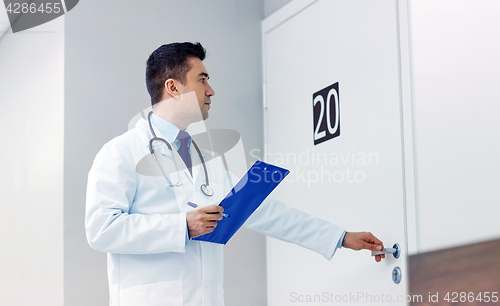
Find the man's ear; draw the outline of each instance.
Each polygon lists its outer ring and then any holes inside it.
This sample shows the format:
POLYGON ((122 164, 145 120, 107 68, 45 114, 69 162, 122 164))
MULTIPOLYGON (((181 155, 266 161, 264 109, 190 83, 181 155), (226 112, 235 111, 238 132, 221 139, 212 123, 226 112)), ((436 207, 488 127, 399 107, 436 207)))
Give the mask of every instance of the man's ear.
POLYGON ((173 79, 169 79, 165 81, 165 90, 167 94, 173 97, 176 97, 180 95, 180 93, 179 89, 177 85, 178 81, 177 81, 173 79))

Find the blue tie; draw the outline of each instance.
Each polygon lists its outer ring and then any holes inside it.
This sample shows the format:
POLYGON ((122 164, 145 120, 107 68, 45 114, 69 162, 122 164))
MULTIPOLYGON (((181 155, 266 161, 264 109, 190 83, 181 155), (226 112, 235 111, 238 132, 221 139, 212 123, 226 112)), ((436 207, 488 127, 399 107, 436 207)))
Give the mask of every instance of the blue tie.
POLYGON ((180 130, 177 137, 181 142, 181 144, 178 150, 179 155, 180 155, 187 167, 191 174, 192 176, 192 163, 189 148, 191 138, 189 134, 186 132, 182 130, 180 130))

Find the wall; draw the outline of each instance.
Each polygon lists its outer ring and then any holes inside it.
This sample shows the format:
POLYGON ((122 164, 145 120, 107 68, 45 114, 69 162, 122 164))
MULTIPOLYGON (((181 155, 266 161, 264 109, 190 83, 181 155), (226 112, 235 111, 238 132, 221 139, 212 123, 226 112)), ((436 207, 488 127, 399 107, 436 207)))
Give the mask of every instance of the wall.
POLYGON ((63 169, 64 71, 64 16, 51 22, 31 30, 15 34, 9 29, 0 41, 0 121, 2 125, 0 132, 0 187, 2 210, 0 217, 0 305, 40 305, 63 306, 63 169))
POLYGON ((264 0, 264 10, 265 16, 266 18, 293 0, 264 0))
MULTIPOLYGON (((182 1, 173 0, 165 1, 126 2, 115 0, 111 1, 81 1, 66 17, 66 53, 65 78, 66 84, 65 107, 65 188, 64 227, 65 231, 64 262, 65 305, 105 305, 108 295, 105 254, 92 250, 87 244, 84 231, 84 214, 86 179, 94 157, 104 143, 127 130, 129 119, 150 104, 144 81, 145 63, 150 53, 160 45, 175 41, 200 41, 209 50, 205 65, 211 76, 210 83, 216 93, 212 100, 210 115, 207 125, 211 128, 230 128, 241 133, 247 155, 253 149, 262 150, 262 85, 260 23, 263 18, 263 1, 202 0, 182 1)), ((243 229, 230 242, 225 248, 225 289, 226 305, 264 305, 266 296, 265 261, 265 236, 243 229)))
POLYGON ((500 38, 498 34, 500 7, 499 1, 483 0, 479 1, 453 0, 419 0, 410 2, 411 43, 414 103, 414 128, 417 182, 417 196, 419 216, 419 245, 422 252, 467 244, 500 237, 500 225, 498 217, 500 213, 500 190, 499 185, 500 157, 500 93, 497 88, 500 77, 500 38))

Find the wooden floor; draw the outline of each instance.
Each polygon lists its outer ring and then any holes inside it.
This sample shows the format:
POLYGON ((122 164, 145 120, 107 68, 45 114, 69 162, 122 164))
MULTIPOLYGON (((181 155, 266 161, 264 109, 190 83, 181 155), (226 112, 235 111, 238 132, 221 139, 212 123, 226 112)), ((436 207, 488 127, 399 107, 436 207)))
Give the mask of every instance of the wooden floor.
POLYGON ((410 296, 417 295, 422 295, 422 301, 409 303, 412 305, 424 306, 429 305, 465 305, 469 306, 482 305, 500 305, 500 297, 498 302, 480 302, 476 300, 479 294, 484 298, 484 293, 489 291, 488 295, 491 299, 492 292, 497 292, 497 297, 500 293, 500 239, 466 246, 409 256, 410 290, 410 296), (438 293, 437 302, 429 301, 429 294, 435 298, 438 293), (473 301, 464 302, 465 295, 473 301), (449 292, 449 302, 444 299, 449 292))

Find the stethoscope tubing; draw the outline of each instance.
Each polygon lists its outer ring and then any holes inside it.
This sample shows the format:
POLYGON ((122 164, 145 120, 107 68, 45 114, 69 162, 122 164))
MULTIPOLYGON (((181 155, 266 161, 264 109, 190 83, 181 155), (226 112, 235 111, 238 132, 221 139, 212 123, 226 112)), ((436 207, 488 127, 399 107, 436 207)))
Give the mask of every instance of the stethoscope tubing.
MULTIPOLYGON (((153 145, 154 141, 159 141, 165 144, 171 152, 174 163, 176 167, 177 172, 179 172, 173 151, 172 146, 167 140, 156 136, 151 121, 151 117, 153 113, 151 110, 148 115, 148 121, 149 127, 152 137, 149 142, 149 149, 151 154, 160 168, 161 171, 164 177, 171 187, 175 187, 180 186, 180 176, 178 183, 174 185, 168 178, 166 174, 163 170, 157 159, 153 149, 153 145)), ((209 185, 209 180, 208 173, 204 159, 202 154, 196 142, 192 138, 192 142, 201 160, 204 171, 205 177, 205 183, 200 186, 201 191, 207 196, 210 197, 214 195, 213 189, 209 185)))

